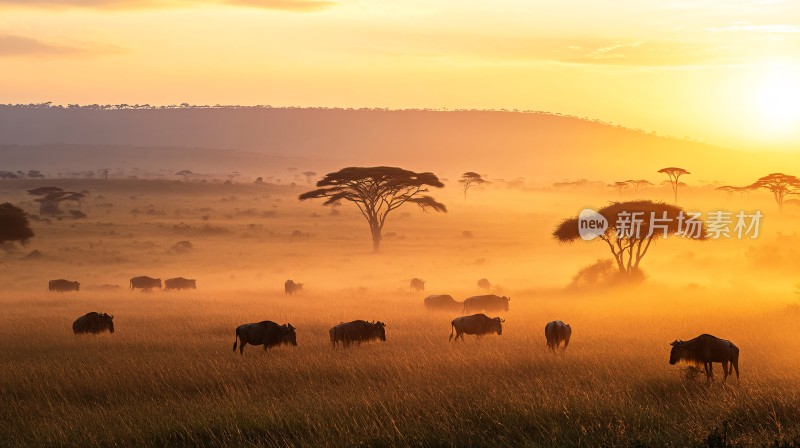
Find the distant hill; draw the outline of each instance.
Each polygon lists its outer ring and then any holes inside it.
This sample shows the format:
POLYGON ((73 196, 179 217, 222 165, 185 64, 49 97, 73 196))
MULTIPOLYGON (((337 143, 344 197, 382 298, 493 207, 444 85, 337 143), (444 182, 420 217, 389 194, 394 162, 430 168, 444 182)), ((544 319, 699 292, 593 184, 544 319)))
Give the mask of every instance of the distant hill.
POLYGON ((732 183, 745 183, 769 172, 782 171, 800 174, 800 156, 784 154, 741 152, 690 141, 668 138, 600 122, 552 114, 492 111, 360 110, 281 108, 226 108, 116 109, 1 106, 0 113, 0 164, 7 168, 55 170, 81 167, 124 166, 146 169, 234 170, 255 175, 267 169, 294 167, 319 171, 350 165, 392 164, 419 170, 430 170, 452 177, 465 170, 487 173, 493 178, 524 178, 546 182, 577 178, 623 180, 631 178, 662 179, 655 171, 665 166, 683 166, 695 174, 689 181, 723 180, 732 183))

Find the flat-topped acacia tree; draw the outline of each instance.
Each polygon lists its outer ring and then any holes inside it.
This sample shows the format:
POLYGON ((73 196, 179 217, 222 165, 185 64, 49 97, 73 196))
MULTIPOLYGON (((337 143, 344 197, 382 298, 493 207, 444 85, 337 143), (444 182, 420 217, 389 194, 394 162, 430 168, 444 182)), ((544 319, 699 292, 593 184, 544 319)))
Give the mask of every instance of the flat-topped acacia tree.
MULTIPOLYGON (((689 225, 689 215, 680 207, 668 204, 646 200, 639 201, 615 202, 597 211, 609 223, 604 233, 598 235, 597 239, 604 241, 610 250, 621 275, 631 276, 639 274, 639 266, 655 239, 663 238, 663 234, 674 235, 680 231, 688 238, 696 240, 704 240, 707 236, 707 230, 703 221, 695 218, 689 225), (638 232, 630 231, 635 228, 630 224, 638 220, 638 232), (650 219, 653 212, 655 220, 650 219)), ((579 218, 569 218, 560 223, 551 235, 561 243, 569 243, 582 239, 579 227, 579 218)))
POLYGON ((299 195, 299 200, 325 198, 324 206, 344 201, 353 202, 368 222, 372 238, 374 251, 378 252, 382 239, 382 231, 388 214, 407 203, 415 204, 424 210, 431 209, 438 212, 447 212, 446 206, 425 193, 429 192, 429 187, 440 188, 445 186, 434 173, 426 172, 419 173, 395 167, 378 166, 380 167, 348 167, 326 175, 315 185, 319 188, 299 195))

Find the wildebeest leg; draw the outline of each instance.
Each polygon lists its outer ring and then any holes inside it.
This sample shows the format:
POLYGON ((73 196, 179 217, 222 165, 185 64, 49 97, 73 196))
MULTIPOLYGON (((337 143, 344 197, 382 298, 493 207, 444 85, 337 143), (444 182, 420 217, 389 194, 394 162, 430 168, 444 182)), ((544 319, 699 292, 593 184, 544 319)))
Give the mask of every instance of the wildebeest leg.
POLYGON ((243 355, 243 351, 246 344, 246 341, 245 341, 240 338, 240 345, 239 347, 240 355, 243 355))
POLYGON ((709 363, 705 362, 703 364, 705 375, 706 373, 707 379, 708 380, 712 379, 711 378, 711 375, 709 369, 709 363))
POLYGON ((729 365, 728 360, 724 360, 722 361, 723 373, 723 382, 725 382, 729 373, 729 365))

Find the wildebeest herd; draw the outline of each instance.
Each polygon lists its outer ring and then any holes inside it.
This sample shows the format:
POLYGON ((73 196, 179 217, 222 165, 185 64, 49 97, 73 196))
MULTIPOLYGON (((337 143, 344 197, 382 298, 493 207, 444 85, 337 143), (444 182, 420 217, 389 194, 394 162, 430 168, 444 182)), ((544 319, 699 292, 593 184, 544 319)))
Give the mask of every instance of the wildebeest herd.
MULTIPOLYGON (((504 319, 500 317, 490 317, 482 313, 467 315, 471 312, 481 311, 490 312, 509 312, 510 297, 488 294, 469 297, 462 302, 455 300, 451 295, 439 294, 425 297, 422 304, 430 311, 460 312, 465 314, 450 321, 451 331, 449 340, 464 340, 464 334, 480 336, 493 334, 502 335, 504 319)), ((687 341, 677 340, 671 343, 670 365, 682 362, 702 367, 709 381, 713 376, 713 363, 721 363, 723 368, 723 382, 734 372, 739 380, 739 349, 731 342, 705 333, 695 338, 687 341)), ((238 347, 241 355, 246 345, 263 346, 264 350, 281 345, 297 345, 295 327, 289 323, 281 325, 271 321, 239 325, 235 330, 234 353, 238 347)), ((386 322, 356 320, 349 322, 341 322, 328 330, 332 348, 378 340, 386 342, 386 322)), ((114 333, 114 316, 104 313, 90 312, 75 320, 72 331, 76 334, 96 334, 104 332, 114 333)), ((572 333, 572 327, 559 320, 545 324, 546 347, 554 353, 559 349, 566 352, 572 333)), ((161 279, 143 276, 130 278, 130 288, 145 291, 163 287, 161 279)), ((178 277, 167 279, 164 283, 165 290, 196 289, 196 280, 178 277)), ((56 292, 78 291, 81 283, 62 279, 49 281, 49 290, 56 292)), ((284 293, 291 295, 302 291, 303 284, 288 280, 284 284, 284 293)), ((410 285, 413 291, 424 290, 424 280, 413 278, 410 285)), ((488 282, 483 279, 479 282, 480 289, 488 289, 488 282)))

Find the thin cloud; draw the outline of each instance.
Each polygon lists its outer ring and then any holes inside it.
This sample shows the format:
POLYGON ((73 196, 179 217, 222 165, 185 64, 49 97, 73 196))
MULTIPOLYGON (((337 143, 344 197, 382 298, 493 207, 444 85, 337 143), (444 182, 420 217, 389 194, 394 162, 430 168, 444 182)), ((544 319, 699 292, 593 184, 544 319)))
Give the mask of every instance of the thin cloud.
POLYGON ((546 61, 570 64, 650 67, 726 65, 738 60, 736 47, 724 47, 710 43, 624 38, 530 38, 526 39, 485 36, 447 36, 423 33, 419 34, 385 36, 387 40, 372 43, 373 50, 394 55, 415 55, 420 58, 478 60, 489 62, 525 62, 546 61))
POLYGON ((0 7, 71 9, 93 9, 100 10, 185 8, 203 5, 223 5, 300 12, 310 12, 325 9, 335 5, 335 1, 323 0, 0 0, 0 7))
POLYGON ((102 45, 94 44, 90 45, 60 44, 47 42, 28 37, 4 34, 0 34, 0 57, 53 57, 76 56, 94 56, 119 53, 123 53, 128 51, 123 48, 111 45, 102 45))
POLYGON ((745 32, 768 33, 800 33, 800 25, 778 24, 773 24, 757 25, 746 23, 734 23, 724 27, 719 27, 707 28, 708 31, 717 32, 745 32))

